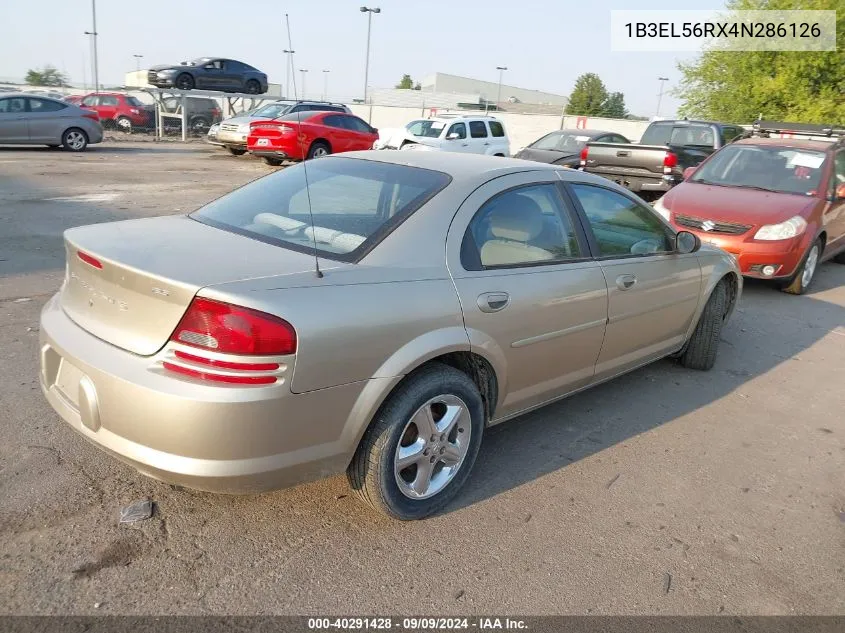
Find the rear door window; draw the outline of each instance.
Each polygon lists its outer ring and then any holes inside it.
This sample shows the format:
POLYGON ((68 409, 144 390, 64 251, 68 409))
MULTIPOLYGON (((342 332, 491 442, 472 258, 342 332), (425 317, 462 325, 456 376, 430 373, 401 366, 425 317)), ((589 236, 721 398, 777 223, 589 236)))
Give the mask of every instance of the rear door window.
POLYGON ((7 98, 5 99, 0 99, 0 113, 4 114, 9 113, 17 113, 26 111, 26 100, 23 98, 7 98))
POLYGON ((505 132, 503 126, 499 121, 490 121, 489 123, 491 135, 494 137, 505 137, 505 132))
POLYGON ((85 106, 89 106, 89 107, 98 105, 99 97, 95 95, 93 95, 84 98, 81 103, 85 106))
POLYGON ((100 105, 111 106, 115 106, 119 105, 119 101, 117 97, 113 96, 100 96, 100 105))
POLYGON ((53 112, 65 109, 68 105, 49 100, 33 98, 29 98, 29 103, 30 111, 34 113, 47 112, 53 112))
POLYGON ((471 138, 484 138, 488 137, 486 125, 484 121, 471 121, 469 124, 471 138))
POLYGON ((244 186, 207 205, 190 216, 198 221, 297 251, 313 253, 315 240, 317 252, 326 257, 343 261, 356 261, 388 235, 391 231, 450 182, 450 176, 440 172, 400 165, 336 157, 308 162, 307 181, 302 163, 244 186))

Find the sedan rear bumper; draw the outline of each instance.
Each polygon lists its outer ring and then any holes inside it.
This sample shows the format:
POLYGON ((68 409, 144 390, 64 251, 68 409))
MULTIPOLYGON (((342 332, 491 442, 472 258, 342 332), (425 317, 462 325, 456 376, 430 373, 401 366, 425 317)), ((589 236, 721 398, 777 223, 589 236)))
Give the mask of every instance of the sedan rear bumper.
POLYGON ((283 487, 341 472, 347 467, 356 446, 343 432, 355 403, 369 380, 302 394, 291 393, 288 382, 264 386, 213 386, 195 379, 181 377, 160 368, 166 349, 150 357, 138 356, 104 342, 76 325, 63 311, 56 294, 42 310, 40 335, 41 389, 52 407, 75 431, 100 448, 147 475, 163 481, 214 492, 250 493, 283 487))

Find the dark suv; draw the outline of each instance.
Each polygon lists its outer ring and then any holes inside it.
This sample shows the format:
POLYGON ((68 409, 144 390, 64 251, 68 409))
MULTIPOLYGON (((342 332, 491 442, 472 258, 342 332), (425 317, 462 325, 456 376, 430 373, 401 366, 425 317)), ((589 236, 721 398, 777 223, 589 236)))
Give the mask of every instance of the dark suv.
MULTIPOLYGON (((187 112, 188 130, 197 135, 206 134, 212 125, 221 121, 222 112, 218 103, 215 99, 203 97, 186 97, 185 103, 187 112)), ((163 111, 169 114, 181 114, 182 97, 170 97, 161 101, 163 111)), ((174 129, 181 132, 181 120, 173 117, 163 117, 165 130, 174 129)))
POLYGON ((278 100, 261 106, 253 110, 239 114, 223 121, 216 130, 216 136, 208 139, 209 142, 226 147, 231 154, 242 155, 247 151, 247 140, 250 130, 250 122, 256 119, 273 119, 288 114, 293 114, 298 112, 329 111, 342 112, 351 115, 351 111, 345 104, 307 100, 278 100))

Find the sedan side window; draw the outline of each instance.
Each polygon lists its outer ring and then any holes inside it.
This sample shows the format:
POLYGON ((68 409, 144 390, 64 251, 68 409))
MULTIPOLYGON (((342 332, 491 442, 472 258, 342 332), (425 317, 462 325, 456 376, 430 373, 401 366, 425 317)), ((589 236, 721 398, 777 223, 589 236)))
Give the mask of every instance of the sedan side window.
POLYGON ((465 123, 454 123, 449 129, 445 138, 449 138, 453 134, 457 134, 457 139, 466 139, 466 127, 465 123))
POLYGON ((347 123, 352 130, 361 133, 370 134, 374 133, 373 132, 372 128, 365 122, 361 119, 357 117, 353 116, 347 116, 346 119, 347 123))
POLYGON ((465 269, 472 270, 558 262, 579 258, 581 253, 571 217, 563 206, 556 186, 551 184, 537 184, 506 191, 492 198, 481 207, 472 220, 465 235, 462 248, 462 261, 465 269))
POLYGON ((346 129, 341 116, 334 115, 324 117, 323 122, 326 125, 330 127, 342 129, 346 129))
POLYGON ((0 100, 0 113, 21 113, 26 111, 25 99, 21 98, 9 98, 0 100))
POLYGON ((584 211, 598 246, 600 257, 619 257, 635 255, 646 255, 672 252, 669 231, 653 212, 628 197, 613 191, 597 186, 572 183, 571 188, 584 211))
POLYGON ((66 105, 58 102, 35 98, 29 98, 29 104, 31 112, 35 113, 44 112, 52 112, 61 110, 66 108, 66 105))

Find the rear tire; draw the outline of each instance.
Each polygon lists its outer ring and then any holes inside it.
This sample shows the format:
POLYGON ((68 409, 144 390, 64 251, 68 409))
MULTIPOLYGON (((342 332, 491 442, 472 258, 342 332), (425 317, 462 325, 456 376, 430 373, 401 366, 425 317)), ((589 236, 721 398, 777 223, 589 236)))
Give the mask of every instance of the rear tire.
POLYGON ((195 87, 195 80, 191 75, 186 73, 182 73, 175 79, 174 85, 177 89, 182 90, 193 90, 195 87))
POLYGON ((257 80, 251 79, 246 82, 245 87, 245 92, 248 94, 259 94, 261 90, 260 84, 257 80))
POLYGON ((315 141, 311 146, 307 154, 307 159, 313 159, 328 155, 331 153, 329 146, 325 143, 321 141, 315 141))
POLYGON ((452 367, 438 363, 433 363, 411 375, 391 394, 366 431, 347 471, 348 481, 359 497, 380 512, 398 520, 413 520, 425 518, 443 508, 458 492, 470 474, 479 450, 485 425, 484 405, 477 386, 466 374, 452 367), (401 450, 409 464, 403 468, 397 462, 401 450), (434 435, 432 425, 438 426, 434 435))
POLYGON ((227 151, 231 154, 235 156, 240 156, 245 154, 247 150, 236 148, 230 147, 226 147, 227 151))
POLYGON ((811 284, 815 276, 820 260, 823 249, 823 245, 821 239, 817 239, 811 246, 791 280, 785 283, 781 288, 782 291, 789 294, 800 295, 805 293, 811 284))
POLYGON ((281 166, 283 162, 282 159, 275 158, 269 157, 263 157, 264 162, 268 165, 276 167, 281 166))
POLYGON ((85 131, 79 128, 70 128, 62 134, 62 146, 66 151, 77 152, 84 151, 87 147, 89 140, 85 131))
POLYGON ((716 286, 710 296, 693 333, 680 357, 680 363, 687 368, 701 370, 709 370, 714 366, 725 315, 727 311, 727 292, 726 283, 723 279, 716 286))
POLYGON ((124 116, 120 116, 115 123, 117 130, 127 133, 132 133, 133 129, 133 125, 130 119, 124 116))

